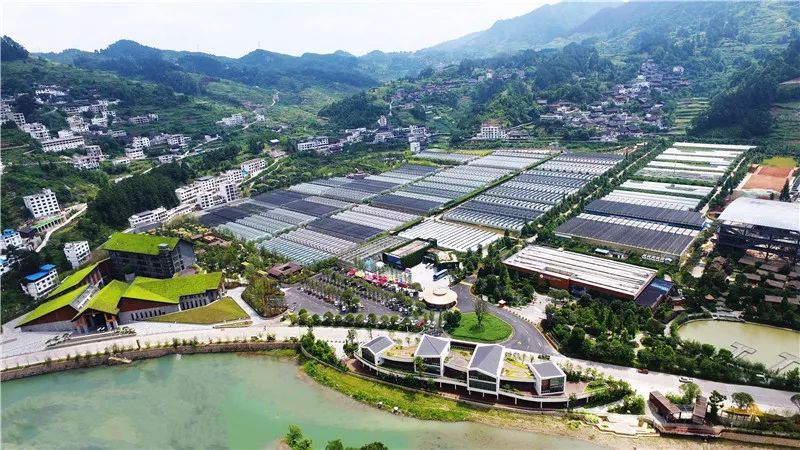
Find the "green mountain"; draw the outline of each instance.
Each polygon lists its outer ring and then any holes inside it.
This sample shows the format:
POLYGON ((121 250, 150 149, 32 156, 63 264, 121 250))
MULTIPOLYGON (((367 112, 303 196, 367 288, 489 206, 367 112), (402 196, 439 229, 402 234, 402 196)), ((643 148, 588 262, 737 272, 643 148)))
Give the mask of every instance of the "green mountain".
POLYGON ((457 61, 464 58, 478 58, 489 57, 504 53, 513 53, 518 51, 542 46, 557 38, 567 35, 576 27, 583 23, 605 8, 618 5, 618 2, 582 2, 568 1, 550 5, 544 5, 527 14, 510 19, 497 21, 487 30, 472 33, 457 39, 447 41, 417 52, 420 55, 457 61))

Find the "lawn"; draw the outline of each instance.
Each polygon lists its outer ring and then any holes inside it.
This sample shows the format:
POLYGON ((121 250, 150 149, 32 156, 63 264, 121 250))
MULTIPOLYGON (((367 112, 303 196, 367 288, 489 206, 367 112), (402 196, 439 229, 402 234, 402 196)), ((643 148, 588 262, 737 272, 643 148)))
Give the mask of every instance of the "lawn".
POLYGON ((198 324, 213 324, 221 322, 248 318, 247 314, 231 297, 226 297, 208 305, 184 311, 164 315, 152 318, 147 320, 158 322, 171 322, 198 324))
POLYGON ((513 333, 513 328, 508 323, 493 315, 487 314, 480 327, 478 324, 477 318, 474 312, 468 312, 463 314, 459 326, 448 331, 449 335, 454 338, 480 342, 498 342, 507 339, 513 333))
POLYGON ((792 168, 796 166, 796 162, 794 158, 789 156, 774 156, 767 159, 762 162, 763 166, 783 168, 792 168))

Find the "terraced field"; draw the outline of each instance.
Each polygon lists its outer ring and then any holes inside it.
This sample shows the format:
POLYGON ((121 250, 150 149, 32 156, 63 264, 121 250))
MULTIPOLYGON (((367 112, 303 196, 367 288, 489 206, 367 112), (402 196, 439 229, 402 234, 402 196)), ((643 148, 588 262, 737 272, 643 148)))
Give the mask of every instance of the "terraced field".
POLYGON ((790 102, 788 103, 779 103, 774 105, 771 112, 775 118, 775 125, 770 135, 770 139, 796 145, 800 145, 800 102, 790 102))
POLYGON ((671 130, 669 134, 678 135, 685 135, 688 128, 691 124, 691 121, 705 109, 708 107, 708 98, 704 97, 690 97, 678 101, 678 105, 674 115, 673 129, 671 130))

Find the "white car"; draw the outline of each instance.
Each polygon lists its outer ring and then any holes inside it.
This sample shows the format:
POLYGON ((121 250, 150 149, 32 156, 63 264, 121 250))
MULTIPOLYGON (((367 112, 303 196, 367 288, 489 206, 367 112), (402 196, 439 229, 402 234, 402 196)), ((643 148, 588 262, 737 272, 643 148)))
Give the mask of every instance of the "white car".
POLYGON ((679 377, 679 379, 680 383, 691 383, 695 381, 692 378, 684 376, 679 377))

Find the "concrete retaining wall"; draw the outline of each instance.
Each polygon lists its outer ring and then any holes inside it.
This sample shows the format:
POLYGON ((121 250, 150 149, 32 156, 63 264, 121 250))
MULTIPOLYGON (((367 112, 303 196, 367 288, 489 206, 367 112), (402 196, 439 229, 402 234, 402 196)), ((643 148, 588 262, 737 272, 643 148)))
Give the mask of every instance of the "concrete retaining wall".
POLYGON ((167 347, 131 350, 114 354, 85 357, 78 359, 62 360, 5 370, 0 373, 0 382, 73 369, 94 367, 106 365, 117 365, 122 363, 114 360, 109 361, 109 357, 123 358, 133 361, 160 357, 173 354, 191 354, 241 352, 251 352, 275 349, 296 349, 299 344, 292 342, 241 342, 237 343, 230 343, 208 344, 193 346, 187 346, 167 347))

